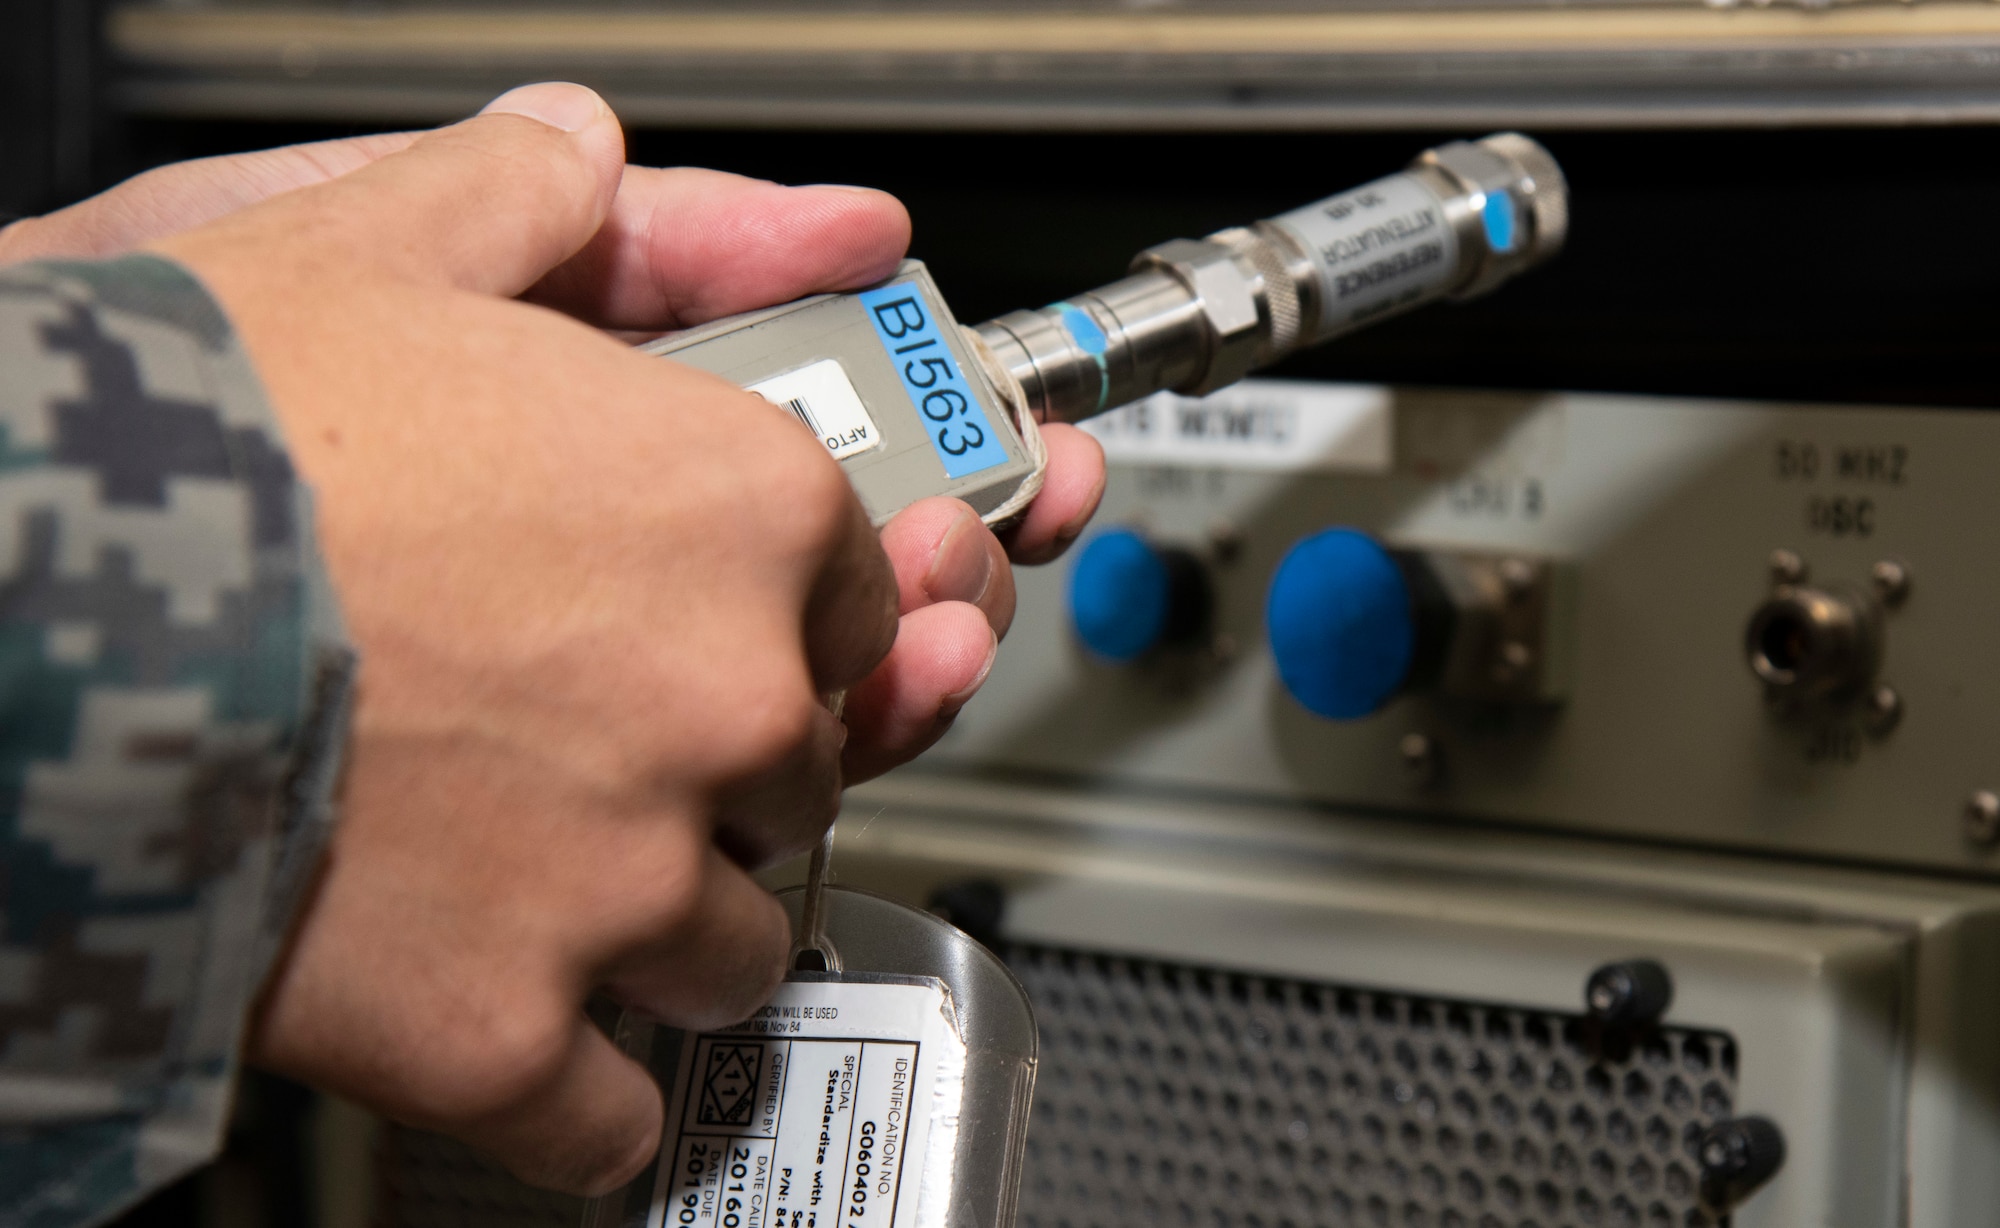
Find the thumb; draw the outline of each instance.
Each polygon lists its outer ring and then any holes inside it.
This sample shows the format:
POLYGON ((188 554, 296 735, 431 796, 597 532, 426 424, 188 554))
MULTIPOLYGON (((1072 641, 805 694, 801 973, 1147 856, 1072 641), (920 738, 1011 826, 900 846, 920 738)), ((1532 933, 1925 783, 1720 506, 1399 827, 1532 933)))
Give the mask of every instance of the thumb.
POLYGON ((317 269, 368 268, 409 280, 510 297, 522 292, 588 242, 608 213, 623 172, 624 136, 615 115, 596 93, 577 84, 544 83, 519 87, 497 98, 477 116, 419 137, 403 149, 327 183, 286 194, 159 247, 172 255, 200 257, 202 247, 224 256, 288 248, 317 269))
POLYGON ((0 232, 0 264, 43 259, 94 259, 120 254, 142 244, 199 227, 283 193, 335 179, 409 145, 421 134, 401 132, 361 136, 176 162, 149 170, 87 199, 40 217, 26 218, 0 232))

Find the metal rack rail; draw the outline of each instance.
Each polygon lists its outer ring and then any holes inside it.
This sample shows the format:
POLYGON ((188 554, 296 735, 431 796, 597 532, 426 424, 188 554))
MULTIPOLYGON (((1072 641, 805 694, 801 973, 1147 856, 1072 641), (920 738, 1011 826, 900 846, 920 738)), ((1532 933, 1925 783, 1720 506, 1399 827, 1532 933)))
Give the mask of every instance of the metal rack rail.
POLYGON ((489 0, 474 4, 123 3, 107 15, 119 105, 134 115, 193 117, 438 119, 462 114, 523 76, 568 76, 599 88, 633 122, 676 125, 1109 130, 1439 128, 1471 126, 1606 127, 1977 122, 2000 118, 2000 3, 1748 5, 1731 4, 1296 4, 1244 12, 1213 3, 1005 8, 988 4, 814 7, 767 3, 719 8, 662 3, 560 7, 489 0))

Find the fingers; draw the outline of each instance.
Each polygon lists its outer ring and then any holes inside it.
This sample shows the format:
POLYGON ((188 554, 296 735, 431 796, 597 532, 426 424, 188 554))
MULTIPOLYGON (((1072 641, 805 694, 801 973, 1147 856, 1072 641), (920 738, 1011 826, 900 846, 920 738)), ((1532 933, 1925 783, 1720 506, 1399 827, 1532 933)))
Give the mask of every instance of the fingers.
POLYGON ((607 328, 654 330, 677 328, 815 293, 861 287, 890 276, 906 250, 910 235, 909 215, 892 195, 868 189, 830 186, 788 187, 713 170, 628 168, 604 225, 584 248, 529 291, 529 298, 607 328))
POLYGON ((371 269, 410 281, 505 296, 517 295, 586 244, 608 214, 623 171, 623 135, 616 119, 597 95, 579 86, 548 82, 509 91, 472 119, 420 136, 404 148, 334 180, 276 198, 156 246, 206 274, 244 250, 282 250, 301 266, 291 271, 303 279, 371 269))
POLYGON ((841 764, 846 784, 871 777, 915 756, 941 737, 990 672, 999 639, 1010 627, 1016 599, 1012 572, 1000 543, 966 503, 936 496, 905 508, 882 529, 881 542, 896 575, 901 623, 891 654, 848 694, 844 716, 849 736, 841 764))
MULTIPOLYGON (((361 209, 361 236, 321 218, 322 243, 342 240, 336 260, 360 257, 467 288, 517 293, 606 328, 661 331, 811 294, 868 285, 892 274, 909 243, 909 215, 892 196, 871 189, 833 185, 792 187, 700 169, 621 168, 618 124, 595 94, 574 85, 546 83, 509 91, 471 121, 434 132, 381 134, 179 163, 150 171, 76 206, 0 229, 0 263, 51 257, 101 257, 167 239, 300 189, 320 187, 421 145, 422 155, 367 183, 374 207, 361 209), (569 138, 570 158, 534 153, 531 141, 496 136, 498 116, 533 119, 569 138), (601 226, 563 217, 536 228, 548 200, 586 189, 601 196, 607 185, 616 192, 588 210, 601 226), (444 222, 391 243, 368 217, 404 209, 444 222), (496 265, 492 247, 510 225, 518 240, 496 265), (478 175, 455 173, 483 162, 478 175), (588 167, 576 174, 576 153, 588 167)), ((315 203, 338 214, 355 198, 344 194, 315 203)), ((287 211, 285 225, 298 225, 298 211, 287 211)))
POLYGON ((694 1029, 719 1027, 742 1020, 767 1000, 782 977, 792 928, 780 904, 739 867, 711 847, 702 870, 700 894, 670 917, 653 919, 653 933, 619 951, 606 976, 606 987, 615 998, 673 1026, 694 1029))
POLYGON ((967 602, 984 612, 996 636, 1005 637, 1014 614, 1016 597, 1012 572, 1000 543, 969 506, 956 499, 935 497, 918 502, 898 514, 882 529, 881 542, 896 575, 900 613, 907 614, 920 607, 946 601, 967 602))
POLYGON ((866 780, 914 757, 941 737, 990 672, 997 654, 998 639, 981 610, 963 602, 944 602, 905 614, 895 648, 877 669, 848 692, 845 718, 849 735, 842 766, 847 784, 866 780))
POLYGON ((628 1182, 656 1158, 664 1113, 660 1090, 647 1072, 620 1052, 586 1017, 575 1017, 558 1060, 551 1064, 546 1080, 503 1109, 480 1119, 447 1123, 454 1134, 503 1162, 514 1175, 530 1185, 586 1196, 610 1193, 628 1182))
MULTIPOLYGON (((659 1091, 647 1073, 617 1051, 594 1026, 578 1016, 559 1060, 548 1063, 546 1077, 515 1093, 505 1104, 481 1116, 435 1123, 496 1156, 528 1184, 586 1195, 605 1193, 626 1183, 656 1156, 663 1113, 659 1091)), ((778 901, 711 846, 699 873, 699 894, 678 896, 665 910, 639 910, 651 933, 622 949, 607 975, 606 987, 615 999, 677 1028, 706 1029, 741 1021, 767 1000, 783 975, 791 940, 790 925, 778 901)), ((635 883, 621 894, 641 900, 669 895, 635 883)))
POLYGON ((0 263, 50 258, 91 259, 125 253, 144 243, 185 232, 281 194, 333 180, 407 147, 422 134, 406 132, 372 135, 179 162, 148 171, 97 195, 42 217, 26 219, 0 233, 0 263))
MULTIPOLYGON (((804 610, 803 633, 815 685, 822 694, 843 690, 870 672, 886 656, 897 635, 897 579, 867 517, 840 467, 821 451, 812 471, 816 480, 831 483, 838 489, 831 494, 843 511, 837 532, 804 610)), ((782 488, 774 488, 769 497, 784 498, 782 488)))
POLYGON ((1017 564, 1045 564, 1060 556, 1088 524, 1104 493, 1106 477, 1103 449, 1089 434, 1069 424, 1052 424, 1041 427, 1050 458, 1044 486, 1020 523, 1006 534, 1007 550, 1017 564))
POLYGON ((714 843, 738 865, 757 870, 809 849, 835 819, 840 803, 842 749, 848 737, 846 726, 827 709, 816 704, 810 709, 813 718, 806 736, 796 741, 782 762, 729 790, 719 801, 715 816, 714 843))
MULTIPOLYGON (((561 261, 528 290, 528 298, 606 328, 663 331, 815 293, 860 287, 890 276, 908 247, 910 224, 906 210, 891 195, 856 186, 789 187, 711 170, 626 167, 601 224, 580 250, 558 254, 561 261)), ((52 257, 90 258, 123 252, 197 228, 294 190, 324 185, 431 139, 432 134, 405 131, 195 160, 151 170, 92 199, 0 230, 0 263, 52 257)), ((555 83, 527 86, 499 97, 481 117, 509 114, 539 119, 561 130, 581 122, 579 144, 591 146, 593 174, 600 183, 612 164, 606 155, 617 124, 589 92, 555 83)), ((457 203, 467 217, 509 205, 505 195, 457 203)), ((437 253, 450 266, 436 277, 465 284, 452 270, 465 267, 450 251, 437 253)), ((478 124, 458 125, 437 133, 456 133, 455 142, 478 124)), ((551 262, 546 253, 529 253, 528 263, 551 262)), ((474 197, 489 197, 482 181, 474 197)))

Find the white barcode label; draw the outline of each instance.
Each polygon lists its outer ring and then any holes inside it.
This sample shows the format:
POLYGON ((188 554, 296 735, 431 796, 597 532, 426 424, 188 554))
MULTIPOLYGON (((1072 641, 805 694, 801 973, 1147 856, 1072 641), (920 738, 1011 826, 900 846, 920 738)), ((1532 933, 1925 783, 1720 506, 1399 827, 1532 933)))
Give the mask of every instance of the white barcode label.
POLYGON ((838 359, 824 359, 748 386, 748 390, 791 412, 819 438, 836 459, 845 459, 881 445, 881 435, 838 359))

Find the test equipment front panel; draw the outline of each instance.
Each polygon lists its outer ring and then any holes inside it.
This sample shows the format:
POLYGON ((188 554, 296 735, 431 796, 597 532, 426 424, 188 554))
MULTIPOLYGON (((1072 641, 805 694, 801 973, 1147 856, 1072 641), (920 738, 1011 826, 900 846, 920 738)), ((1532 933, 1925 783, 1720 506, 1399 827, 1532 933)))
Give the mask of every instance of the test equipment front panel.
POLYGON ((1020 609, 989 684, 933 756, 851 795, 843 820, 842 881, 955 910, 973 883, 1001 902, 982 921, 1034 994, 1045 1041, 1020 1222, 1518 1225, 1959 1225, 1992 1223, 2000 1130, 2000 765, 2000 657, 1988 648, 2000 577, 1989 560, 2000 421, 1977 413, 1557 394, 1490 394, 1256 381, 1203 399, 1160 396, 1092 425, 1112 461, 1104 510, 1065 563, 1020 575, 1020 609), (1458 617, 1443 634, 1413 633, 1398 686, 1332 720, 1310 671, 1382 658, 1384 627, 1341 606, 1370 575, 1305 547, 1333 539, 1395 560, 1416 607, 1428 582, 1458 617), (1592 976, 1637 956, 1672 974, 1671 1004, 1636 1032, 1607 1028, 1589 1007, 1592 976), (1702 1142, 1754 1119, 1782 1136, 1784 1157, 1750 1188, 1721 1189, 1702 1142), (1287 601, 1360 630, 1302 666, 1283 628, 1287 601), (1151 605, 1137 562, 1163 559, 1151 605))
POLYGON ((1979 807, 2000 783, 2000 654, 1992 649, 2000 582, 1991 526, 2000 523, 2000 488, 1989 471, 2000 450, 2000 420, 1982 413, 1712 402, 1573 394, 1529 395, 1251 384, 1200 402, 1164 396, 1099 422, 1114 464, 1098 532, 1123 526, 1199 568, 1212 610, 1200 642, 1160 647, 1130 661, 1106 661, 1072 631, 1075 564, 1020 573, 1021 610, 987 687, 928 763, 1060 775, 1097 787, 1128 785, 1287 800, 2000 876, 1996 831, 1979 807), (1267 638, 1280 562, 1297 543, 1333 526, 1355 527, 1393 551, 1516 560, 1562 577, 1558 603, 1524 639, 1551 676, 1536 695, 1460 698, 1447 685, 1413 686, 1359 719, 1322 720, 1293 698, 1267 638), (1764 635, 1819 634, 1815 611, 1783 604, 1784 593, 1829 593, 1867 613, 1871 647, 1826 694, 1793 694, 1757 674, 1748 637, 1759 617, 1780 619, 1764 635))

